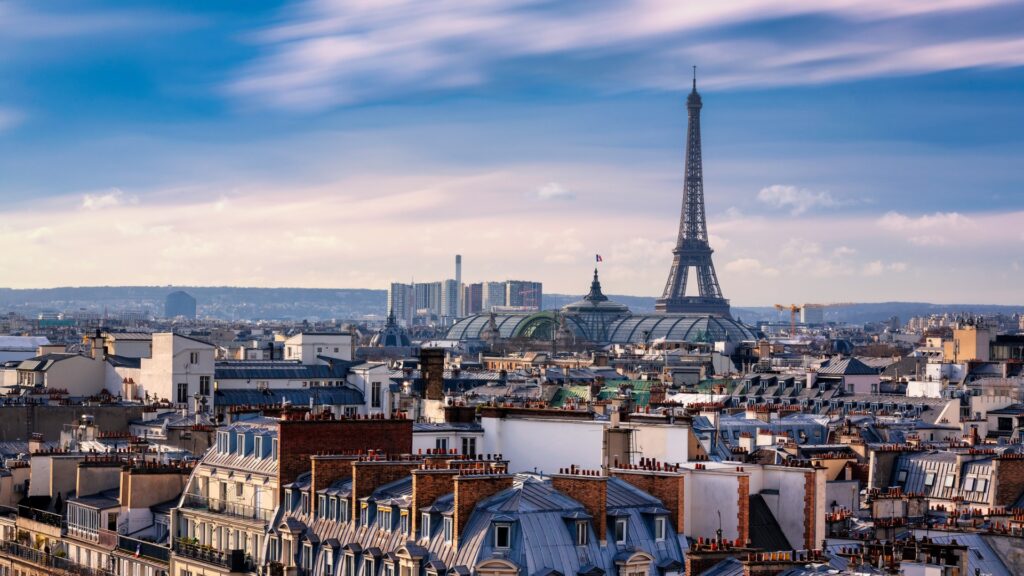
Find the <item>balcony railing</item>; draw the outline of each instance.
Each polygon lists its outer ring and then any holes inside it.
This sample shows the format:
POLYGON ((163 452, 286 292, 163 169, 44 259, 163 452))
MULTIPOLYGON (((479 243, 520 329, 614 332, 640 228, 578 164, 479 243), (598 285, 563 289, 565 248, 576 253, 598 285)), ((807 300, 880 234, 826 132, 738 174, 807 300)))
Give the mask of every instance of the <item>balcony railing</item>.
POLYGON ((194 494, 186 494, 182 508, 187 508, 232 516, 239 518, 269 522, 273 517, 274 509, 258 508, 240 503, 230 502, 218 499, 214 499, 194 494))
POLYGON ((60 514, 38 509, 23 505, 19 505, 18 510, 18 516, 24 518, 59 528, 63 528, 63 518, 60 514))
POLYGON ((123 535, 118 537, 117 549, 163 563, 169 563, 170 549, 166 546, 129 537, 123 535))
POLYGON ((174 543, 174 553, 182 557, 227 569, 231 572, 250 572, 255 570, 255 564, 250 556, 242 550, 233 550, 225 552, 206 546, 193 544, 180 540, 174 543))
POLYGON ((76 576, 115 576, 114 572, 108 570, 92 568, 80 565, 66 558, 53 555, 37 549, 10 541, 2 541, 0 545, 0 550, 10 557, 20 559, 39 567, 45 568, 46 574, 76 576))

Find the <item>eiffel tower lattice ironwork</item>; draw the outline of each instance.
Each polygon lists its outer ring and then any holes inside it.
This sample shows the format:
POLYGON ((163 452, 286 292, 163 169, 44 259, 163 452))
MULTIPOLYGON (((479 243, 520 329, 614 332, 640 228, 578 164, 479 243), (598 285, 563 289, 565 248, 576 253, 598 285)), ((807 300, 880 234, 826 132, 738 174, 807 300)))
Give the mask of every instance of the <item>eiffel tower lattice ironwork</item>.
POLYGON ((688 117, 684 198, 676 247, 673 250, 673 261, 662 297, 656 301, 656 311, 674 313, 697 313, 730 316, 729 301, 723 297, 712 260, 713 249, 709 246, 706 223, 703 184, 700 126, 701 97, 697 91, 695 66, 693 88, 687 99, 688 117), (686 296, 688 274, 691 268, 695 268, 698 287, 698 296, 686 296))

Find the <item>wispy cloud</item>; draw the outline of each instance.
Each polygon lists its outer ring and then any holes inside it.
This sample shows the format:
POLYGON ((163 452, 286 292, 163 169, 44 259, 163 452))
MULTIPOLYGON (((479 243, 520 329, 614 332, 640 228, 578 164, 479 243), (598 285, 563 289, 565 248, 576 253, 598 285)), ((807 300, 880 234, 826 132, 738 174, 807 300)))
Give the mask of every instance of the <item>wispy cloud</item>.
POLYGON ((792 215, 799 215, 815 207, 828 207, 837 205, 837 202, 828 191, 814 191, 787 185, 774 185, 760 189, 757 197, 759 201, 772 207, 789 209, 792 215))
POLYGON ((952 0, 924 3, 865 0, 767 2, 750 0, 736 2, 686 3, 675 0, 635 0, 607 3, 555 4, 526 0, 464 2, 459 0, 367 2, 363 0, 309 1, 287 8, 281 16, 282 23, 252 35, 248 39, 263 48, 264 54, 247 65, 227 86, 230 93, 271 106, 313 109, 421 92, 484 84, 494 77, 500 64, 520 59, 557 55, 634 60, 633 72, 609 73, 607 87, 618 90, 628 78, 631 87, 679 88, 685 82, 680 63, 698 62, 708 70, 705 86, 730 86, 823 83, 881 75, 914 74, 976 66, 995 67, 1024 65, 1024 35, 1019 30, 1000 37, 980 33, 956 19, 962 14, 989 11, 1018 12, 1010 0, 952 0), (790 32, 759 31, 755 40, 737 38, 734 29, 772 20, 802 17, 844 22, 841 31, 796 37, 790 32), (937 20, 957 25, 935 26, 937 20))
POLYGON ((912 217, 896 212, 888 212, 878 220, 879 227, 905 237, 910 243, 922 246, 941 246, 957 240, 961 233, 978 229, 976 224, 971 218, 956 212, 946 213, 938 212, 933 214, 912 217))
POLYGON ((571 200, 575 198, 575 193, 567 189, 558 182, 549 182, 539 187, 536 192, 537 199, 546 200, 571 200))
POLYGON ((117 188, 112 188, 104 192, 92 193, 87 193, 82 196, 81 208, 84 210, 99 210, 119 206, 123 204, 137 204, 139 199, 135 196, 126 196, 123 191, 117 188))

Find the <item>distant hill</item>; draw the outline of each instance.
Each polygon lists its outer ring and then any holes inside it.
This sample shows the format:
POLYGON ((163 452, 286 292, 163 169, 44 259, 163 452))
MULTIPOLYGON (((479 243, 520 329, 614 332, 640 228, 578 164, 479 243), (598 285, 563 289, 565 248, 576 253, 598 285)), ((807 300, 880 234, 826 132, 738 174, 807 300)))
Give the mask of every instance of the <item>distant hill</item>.
MULTIPOLYGON (((295 320, 356 319, 371 315, 383 316, 386 312, 386 291, 366 289, 254 288, 248 287, 140 286, 102 286, 98 287, 65 287, 45 289, 20 289, 0 288, 0 312, 16 312, 32 316, 41 312, 72 312, 79 311, 115 313, 124 310, 140 310, 158 316, 162 315, 166 295, 176 290, 184 290, 196 298, 200 315, 214 318, 248 320, 295 320)), ((1024 313, 1024 305, 935 304, 915 302, 885 302, 881 303, 863 303, 824 309, 825 320, 858 324, 885 320, 897 315, 904 323, 909 317, 948 313, 1008 314, 1024 313)), ((762 320, 775 321, 788 321, 788 312, 781 313, 770 307, 753 307, 733 306, 733 316, 749 324, 762 320)), ((611 299, 626 305, 635 313, 653 312, 656 297, 609 295, 611 299)), ((545 309, 555 309, 580 299, 583 295, 544 294, 545 309)))

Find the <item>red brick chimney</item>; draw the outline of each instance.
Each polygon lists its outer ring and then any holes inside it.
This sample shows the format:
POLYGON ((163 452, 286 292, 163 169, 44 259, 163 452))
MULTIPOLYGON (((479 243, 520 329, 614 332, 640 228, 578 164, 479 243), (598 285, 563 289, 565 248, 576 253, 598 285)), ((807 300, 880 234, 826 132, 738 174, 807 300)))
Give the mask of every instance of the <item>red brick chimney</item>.
POLYGON ((991 505, 998 507, 1004 507, 1013 505, 1024 490, 1024 454, 1012 453, 1007 453, 993 460, 993 483, 991 501, 991 505))
POLYGON ((363 460, 352 462, 352 513, 350 517, 355 521, 359 519, 361 510, 359 499, 371 495, 376 488, 411 475, 412 471, 420 467, 420 462, 415 460, 394 461, 380 460, 363 460))
POLYGON ((454 477, 454 525, 453 542, 457 547, 464 529, 476 506, 479 502, 512 487, 513 483, 513 476, 508 474, 476 474, 464 471, 462 473, 454 477))
POLYGON ((419 534, 421 509, 429 506, 440 497, 455 491, 454 479, 460 473, 456 470, 447 468, 430 469, 426 468, 412 471, 412 500, 410 513, 412 534, 414 538, 419 534))
POLYGON ((352 477, 352 463, 360 457, 352 455, 314 455, 310 457, 311 463, 311 484, 310 488, 312 512, 315 518, 318 499, 316 495, 318 491, 327 487, 335 481, 347 479, 352 477))
POLYGON ((638 470, 616 469, 611 470, 611 476, 618 478, 651 495, 660 500, 666 509, 670 511, 672 520, 677 532, 681 534, 685 532, 684 505, 685 474, 681 471, 658 470, 665 465, 645 464, 638 470))
POLYGON ((552 488, 557 491, 579 502, 593 519, 595 532, 598 536, 602 546, 607 543, 607 477, 595 470, 582 470, 572 467, 567 470, 563 469, 560 474, 552 476, 552 488))
POLYGON ((355 420, 282 420, 278 422, 279 464, 278 480, 281 486, 294 481, 299 475, 310 470, 309 456, 320 453, 342 454, 376 450, 389 455, 410 454, 412 450, 412 421, 405 419, 359 419, 355 420))

